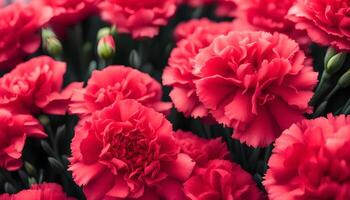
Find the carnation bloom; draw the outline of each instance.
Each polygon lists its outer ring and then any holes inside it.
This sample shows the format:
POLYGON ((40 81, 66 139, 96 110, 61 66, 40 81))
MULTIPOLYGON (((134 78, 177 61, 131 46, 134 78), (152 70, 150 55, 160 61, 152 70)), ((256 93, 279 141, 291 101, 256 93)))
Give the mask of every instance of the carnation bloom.
POLYGON ((53 15, 50 21, 53 25, 72 25, 97 12, 98 11, 97 6, 97 4, 101 1, 99 0, 44 0, 34 0, 34 1, 40 9, 43 6, 51 8, 53 11, 53 15))
POLYGON ((27 136, 32 137, 42 138, 46 137, 42 127, 36 119, 29 115, 14 115, 8 111, 0 108, 0 167, 4 168, 11 171, 19 169, 22 165, 21 158, 24 145, 27 136))
POLYGON ((293 123, 303 119, 303 113, 311 110, 308 103, 313 94, 313 89, 317 82, 317 74, 309 64, 304 54, 299 48, 298 44, 284 35, 277 33, 273 34, 262 32, 232 32, 227 35, 216 38, 208 47, 201 50, 195 58, 194 74, 200 77, 195 83, 198 97, 205 107, 208 108, 217 121, 234 129, 233 137, 252 146, 266 146, 273 142, 285 128, 287 128, 293 123))
POLYGON ((70 105, 70 111, 75 114, 82 115, 89 115, 110 105, 117 101, 128 99, 134 99, 146 106, 151 107, 158 111, 166 113, 172 107, 171 103, 161 102, 162 92, 161 85, 147 74, 141 72, 130 67, 120 66, 109 66, 100 71, 94 71, 85 88, 80 90, 76 90, 72 97, 72 102, 70 105))
POLYGON ((184 191, 189 200, 230 200, 234 199, 247 200, 260 200, 265 199, 257 187, 253 179, 250 174, 241 169, 239 165, 230 162, 225 160, 212 160, 204 167, 196 169, 194 173, 184 184, 184 191))
POLYGON ((71 144, 72 156, 70 159, 71 163, 69 170, 73 172, 74 179, 77 184, 83 186, 84 192, 87 198, 91 200, 126 198, 137 198, 142 196, 146 190, 168 179, 173 179, 179 181, 184 181, 189 177, 195 164, 189 156, 180 152, 173 135, 171 124, 165 118, 162 114, 158 113, 152 109, 144 106, 134 100, 123 100, 94 113, 89 117, 80 122, 75 131, 75 135, 71 144))
POLYGON ((22 60, 25 56, 33 53, 39 48, 40 44, 40 30, 43 25, 50 19, 51 15, 51 10, 43 6, 39 12, 38 8, 31 5, 26 5, 19 3, 15 3, 0 9, 0 70, 4 70, 9 69, 13 67, 22 60))
POLYGON ((180 147, 182 152, 188 155, 195 161, 198 166, 203 166, 211 160, 218 159, 226 159, 230 158, 230 154, 225 143, 223 142, 221 138, 211 139, 207 139, 201 138, 191 132, 177 131, 174 135, 177 141, 177 142, 180 147))
POLYGON ((164 85, 171 86, 172 90, 169 95, 178 111, 183 112, 185 116, 200 117, 208 117, 208 111, 198 99, 197 95, 196 95, 194 82, 198 77, 192 73, 194 65, 194 58, 202 48, 207 47, 212 42, 214 38, 221 34, 225 34, 231 31, 233 28, 231 23, 224 22, 220 23, 213 22, 206 19, 202 19, 198 20, 192 20, 178 26, 175 31, 175 36, 179 41, 176 48, 172 51, 168 62, 168 66, 164 71, 162 79, 164 85))
POLYGON ((237 4, 237 18, 234 22, 236 27, 240 30, 248 30, 274 32, 278 32, 286 34, 295 40, 304 47, 308 47, 310 43, 310 39, 306 35, 305 31, 295 30, 295 23, 289 20, 286 16, 290 8, 295 4, 296 0, 235 0, 237 4))
POLYGON ((169 18, 173 16, 176 10, 176 0, 127 0, 129 1, 121 0, 106 0, 101 2, 99 6, 102 18, 107 21, 113 24, 117 27, 119 32, 126 33, 131 33, 133 38, 150 37, 152 38, 158 34, 160 26, 165 26, 169 18))
POLYGON ((3 200, 73 200, 76 198, 67 197, 67 196, 64 192, 61 186, 55 183, 44 183, 40 184, 37 184, 31 185, 30 189, 20 191, 19 193, 15 194, 4 194, 0 195, 0 199, 3 200))
POLYGON ((283 132, 281 136, 276 140, 275 147, 268 163, 269 168, 263 182, 271 200, 295 200, 326 199, 346 200, 350 198, 350 152, 348 151, 350 143, 350 118, 343 115, 335 117, 328 115, 328 119, 323 117, 311 120, 305 120, 292 126, 283 132))
POLYGON ((350 5, 349 1, 341 0, 300 0, 290 9, 289 14, 289 18, 296 23, 296 29, 306 30, 309 36, 313 41, 322 45, 330 45, 338 49, 350 51, 350 15, 349 13, 350 5))
POLYGON ((63 80, 63 76, 66 70, 66 63, 56 61, 49 57, 45 56, 40 56, 18 65, 10 72, 0 78, 0 107, 8 109, 15 113, 19 113, 23 114, 27 113, 36 114, 43 112, 51 114, 65 114, 67 109, 70 98, 74 89, 82 86, 82 83, 72 83, 62 91, 61 90, 63 80))

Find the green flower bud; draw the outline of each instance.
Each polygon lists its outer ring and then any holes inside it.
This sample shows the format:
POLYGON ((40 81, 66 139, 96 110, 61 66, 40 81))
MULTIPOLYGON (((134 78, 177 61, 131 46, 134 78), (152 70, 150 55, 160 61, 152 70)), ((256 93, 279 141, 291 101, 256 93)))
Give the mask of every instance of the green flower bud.
POLYGON ((51 30, 53 29, 47 28, 43 29, 42 30, 42 36, 43 40, 47 39, 48 38, 56 37, 56 34, 51 30))
POLYGON ((97 48, 97 52, 100 58, 104 59, 105 60, 112 58, 115 52, 115 43, 113 37, 110 35, 104 37, 99 40, 97 48))
POLYGON ((103 27, 105 28, 101 28, 98 32, 97 35, 97 39, 98 41, 102 39, 104 37, 110 35, 111 31, 110 27, 103 27))
POLYGON ((326 67, 329 61, 333 56, 337 54, 336 50, 334 48, 330 47, 327 49, 327 50, 326 54, 324 58, 324 66, 326 67))
POLYGON ((62 53, 63 48, 60 42, 57 38, 53 37, 46 39, 45 43, 44 41, 44 46, 45 52, 46 50, 48 54, 52 56, 60 56, 62 53))
POLYGON ((50 120, 47 116, 43 115, 40 115, 38 118, 42 125, 43 123, 44 126, 49 125, 50 121, 50 120))
POLYGON ((333 74, 337 72, 342 68, 346 58, 346 53, 342 52, 337 54, 332 57, 331 57, 326 66, 326 69, 325 69, 328 74, 333 74))
POLYGON ((109 35, 113 35, 111 36, 116 37, 117 35, 117 31, 115 27, 114 26, 112 27, 105 27, 100 29, 97 34, 97 39, 98 41, 102 39, 102 38, 107 36, 109 35))
POLYGON ((37 171, 35 167, 31 164, 25 161, 24 163, 24 167, 28 174, 32 176, 35 176, 37 173, 37 171))
POLYGON ((350 86, 350 70, 347 71, 347 72, 342 75, 338 81, 338 85, 342 88, 346 88, 350 86))

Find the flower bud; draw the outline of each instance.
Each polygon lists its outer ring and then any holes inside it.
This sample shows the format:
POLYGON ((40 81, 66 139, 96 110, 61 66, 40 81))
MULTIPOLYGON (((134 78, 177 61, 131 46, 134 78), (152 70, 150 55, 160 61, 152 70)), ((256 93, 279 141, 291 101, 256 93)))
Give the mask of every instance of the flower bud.
POLYGON ((47 28, 46 29, 42 29, 42 36, 43 40, 49 38, 56 37, 56 34, 51 30, 53 29, 47 28))
POLYGON ((42 39, 43 49, 50 55, 55 57, 56 56, 60 56, 62 53, 62 45, 60 41, 58 40, 56 35, 52 30, 48 28, 49 29, 43 29, 42 32, 42 39))
POLYGON ((338 81, 338 85, 342 88, 346 88, 350 86, 350 70, 347 71, 347 72, 342 75, 338 81))
POLYGON ((46 39, 45 44, 44 42, 44 47, 48 54, 52 56, 60 56, 62 53, 62 49, 63 49, 61 44, 59 40, 57 38, 53 37, 46 39))
POLYGON ((113 37, 111 36, 113 35, 107 35, 99 40, 97 48, 97 52, 100 58, 105 59, 109 59, 114 56, 115 50, 115 42, 113 37))
POLYGON ((330 47, 327 49, 327 51, 325 55, 324 62, 324 66, 326 67, 329 61, 333 56, 337 54, 336 50, 334 48, 330 47))
POLYGON ((331 57, 326 66, 326 69, 325 69, 328 74, 333 74, 339 71, 342 67, 345 61, 346 57, 346 53, 342 52, 331 57))
POLYGON ((29 175, 34 176, 37 174, 36 168, 31 164, 30 163, 25 161, 24 163, 24 167, 29 175))
POLYGON ((105 27, 100 29, 97 34, 97 39, 98 41, 102 39, 102 38, 106 36, 111 35, 115 37, 117 36, 117 32, 115 27, 114 26, 112 27, 105 27))

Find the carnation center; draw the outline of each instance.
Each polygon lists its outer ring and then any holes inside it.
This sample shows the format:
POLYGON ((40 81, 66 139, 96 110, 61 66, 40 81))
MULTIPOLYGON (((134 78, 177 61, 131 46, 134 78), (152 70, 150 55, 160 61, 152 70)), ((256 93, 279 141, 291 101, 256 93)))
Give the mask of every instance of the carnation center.
POLYGON ((116 158, 124 162, 131 173, 132 172, 135 176, 140 175, 145 167, 149 165, 153 161, 155 152, 151 140, 138 130, 135 129, 127 132, 120 132, 111 134, 106 138, 111 146, 110 148, 110 152, 113 158, 116 158))

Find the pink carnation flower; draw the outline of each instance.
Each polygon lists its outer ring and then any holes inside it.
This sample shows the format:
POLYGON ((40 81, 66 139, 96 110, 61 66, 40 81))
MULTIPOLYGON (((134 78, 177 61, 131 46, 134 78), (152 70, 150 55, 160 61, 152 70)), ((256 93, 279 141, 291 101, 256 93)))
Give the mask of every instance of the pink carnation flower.
POLYGON ((262 194, 257 187, 252 177, 248 173, 241 169, 239 165, 230 162, 225 160, 211 160, 205 167, 196 169, 194 173, 189 180, 184 183, 184 189, 185 193, 189 200, 230 200, 234 199, 245 200, 261 200, 265 199, 262 194))
POLYGON ((68 108, 68 105, 74 89, 82 87, 82 83, 72 83, 62 90, 63 76, 66 70, 66 64, 62 62, 56 61, 49 57, 45 56, 40 56, 18 65, 10 72, 0 78, 0 107, 5 108, 15 113, 28 114, 37 114, 41 112, 52 114, 65 114, 68 108))
POLYGON ((4 109, 0 109, 0 167, 4 168, 11 171, 19 169, 22 165, 22 161, 20 159, 22 155, 22 151, 25 143, 26 137, 30 137, 45 138, 46 135, 43 131, 43 127, 39 124, 38 120, 29 115, 15 115, 4 109))
POLYGON ((292 125, 289 129, 285 130, 282 134, 276 141, 273 153, 268 163, 269 168, 265 177, 264 184, 271 200, 299 200, 322 199, 328 199, 345 200, 350 199, 350 154, 349 150, 350 140, 350 118, 343 115, 335 117, 328 115, 328 119, 323 117, 312 120, 305 120, 299 123, 292 125))
POLYGON ((22 61, 24 57, 35 52, 39 48, 41 39, 40 36, 40 31, 41 27, 49 21, 52 15, 51 9, 43 6, 40 10, 36 7, 31 5, 26 5, 19 3, 14 3, 14 4, 1 8, 0 6, 0 70, 5 70, 13 68, 17 64, 22 61))
POLYGON ((179 41, 176 48, 171 53, 168 63, 168 67, 165 68, 162 79, 164 85, 173 87, 170 93, 170 96, 176 108, 186 116, 199 117, 203 118, 209 116, 207 108, 204 107, 196 95, 194 81, 198 79, 197 75, 192 74, 194 63, 194 58, 202 48, 207 47, 214 39, 216 37, 221 34, 225 34, 229 32, 233 29, 232 24, 227 22, 218 23, 210 21, 206 19, 202 19, 198 20, 193 20, 179 25, 175 32, 176 37, 179 41))
POLYGON ((207 164, 210 160, 219 159, 230 159, 230 154, 227 148, 226 143, 223 142, 221 138, 211 139, 207 139, 201 138, 191 132, 177 131, 174 135, 179 146, 182 152, 188 155, 196 162, 197 166, 203 166, 207 164))
POLYGON ((289 14, 289 19, 295 22, 297 29, 306 30, 309 36, 313 41, 322 45, 330 45, 340 50, 350 51, 350 16, 349 12, 350 6, 349 1, 339 0, 300 0, 290 9, 289 14))
POLYGON ((304 54, 299 48, 298 44, 284 35, 279 33, 271 34, 263 32, 232 32, 227 35, 216 38, 208 47, 201 50, 195 58, 194 74, 200 77, 195 82, 198 96, 205 108, 209 109, 211 113, 218 122, 235 129, 233 137, 254 147, 270 145, 279 135, 282 131, 293 123, 303 119, 303 113, 310 111, 308 103, 313 94, 313 89, 317 82, 317 74, 307 60, 304 54))
POLYGON ((146 106, 151 107, 160 112, 167 113, 172 107, 171 103, 161 102, 162 92, 161 85, 155 80, 147 74, 141 72, 130 67, 120 66, 109 66, 100 71, 94 71, 85 88, 75 91, 72 97, 72 102, 70 105, 70 112, 82 116, 89 115, 97 111, 109 106, 115 102, 126 99, 134 99, 146 106))
POLYGON ((101 2, 99 6, 102 18, 117 27, 119 32, 126 33, 131 33, 133 38, 149 37, 151 38, 157 35, 159 31, 159 27, 166 25, 169 18, 173 16, 176 10, 177 3, 176 0, 141 0, 106 0, 101 2))
POLYGON ((184 181, 189 177, 195 164, 188 155, 181 153, 173 135, 171 124, 166 120, 164 116, 150 108, 145 107, 134 100, 122 100, 100 111, 96 112, 90 117, 86 118, 77 126, 73 140, 71 145, 72 155, 70 159, 71 163, 69 170, 73 172, 74 179, 77 184, 83 186, 86 197, 90 200, 128 198, 138 198, 143 196, 146 191, 154 187, 161 186, 163 181, 169 180, 184 181))
POLYGON ((75 198, 67 197, 67 196, 64 192, 61 186, 55 183, 45 183, 41 184, 35 184, 30 187, 30 189, 24 190, 21 191, 15 194, 6 194, 0 195, 0 199, 3 200, 75 200, 75 198))
POLYGON ((274 32, 278 32, 283 33, 287 35, 298 42, 301 46, 307 49, 311 42, 307 36, 305 31, 297 30, 295 27, 295 23, 290 20, 286 17, 290 8, 295 4, 296 0, 235 0, 237 4, 237 18, 234 22, 237 29, 242 30, 261 31, 274 32))
POLYGON ((72 25, 77 23, 87 17, 96 13, 97 13, 98 9, 97 8, 97 4, 102 0, 34 0, 34 2, 38 8, 47 7, 51 8, 53 12, 52 18, 50 19, 50 23, 54 25, 59 25, 63 26, 72 25))

